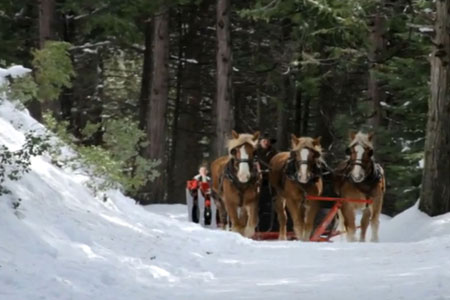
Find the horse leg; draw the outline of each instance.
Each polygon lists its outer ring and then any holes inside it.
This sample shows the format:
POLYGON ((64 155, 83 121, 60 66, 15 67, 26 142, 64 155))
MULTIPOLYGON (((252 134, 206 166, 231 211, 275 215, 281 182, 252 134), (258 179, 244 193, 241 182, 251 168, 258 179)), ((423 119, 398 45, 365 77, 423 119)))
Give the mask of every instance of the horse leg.
POLYGON ((382 203, 383 200, 382 195, 380 197, 376 197, 372 206, 371 226, 372 233, 371 234, 371 242, 378 242, 379 240, 378 234, 379 224, 379 217, 381 213, 382 203))
POLYGON ((287 234, 286 230, 287 218, 285 207, 285 199, 284 199, 279 195, 277 195, 275 204, 276 208, 277 216, 279 224, 279 240, 287 240, 287 234))
POLYGON ((227 224, 227 214, 225 209, 223 200, 220 198, 213 197, 213 202, 214 200, 217 209, 219 222, 218 223, 218 227, 222 229, 225 229, 227 224))
POLYGON ((313 201, 307 200, 306 215, 306 222, 304 232, 303 240, 307 241, 308 240, 310 239, 311 234, 313 230, 315 218, 320 208, 320 203, 317 201, 313 201))
POLYGON ((295 199, 291 198, 286 201, 289 212, 293 222, 293 226, 294 232, 295 235, 298 240, 302 240, 303 236, 304 223, 304 219, 300 217, 303 215, 301 211, 303 208, 300 203, 301 203, 301 199, 295 199))
POLYGON ((225 204, 227 212, 230 218, 231 224, 231 230, 242 234, 243 228, 243 226, 241 226, 238 214, 238 207, 237 202, 232 200, 235 200, 234 197, 227 197, 225 200, 225 204))
POLYGON ((366 207, 363 211, 363 214, 361 220, 361 227, 360 238, 360 242, 365 242, 366 233, 371 215, 371 209, 370 207, 366 207))
POLYGON ((255 229, 257 225, 258 219, 258 213, 257 215, 258 209, 257 202, 255 201, 246 205, 247 216, 247 221, 246 226, 244 232, 244 236, 248 237, 249 238, 253 237, 255 233, 255 229))
POLYGON ((342 212, 344 216, 344 220, 347 233, 346 237, 348 242, 354 242, 355 240, 355 233, 356 229, 355 222, 355 213, 353 207, 352 208, 350 204, 344 203, 342 207, 342 212))
POLYGON ((247 224, 248 220, 248 214, 246 206, 242 206, 244 207, 239 207, 238 209, 239 223, 241 227, 243 227, 247 224))

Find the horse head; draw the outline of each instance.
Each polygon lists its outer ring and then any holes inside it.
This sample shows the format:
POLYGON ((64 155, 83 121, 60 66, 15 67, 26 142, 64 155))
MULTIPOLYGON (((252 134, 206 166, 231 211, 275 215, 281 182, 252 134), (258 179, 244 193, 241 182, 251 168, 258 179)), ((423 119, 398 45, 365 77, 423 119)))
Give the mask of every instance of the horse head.
POLYGON ((349 157, 350 167, 351 165, 349 174, 354 183, 361 183, 372 170, 373 164, 372 155, 373 157, 373 143, 372 145, 373 133, 368 134, 351 132, 350 135, 350 143, 347 149, 346 148, 346 153, 349 157))
POLYGON ((321 136, 315 139, 308 137, 302 137, 298 138, 293 133, 291 136, 291 142, 292 146, 290 154, 290 159, 295 162, 295 168, 296 174, 295 174, 297 181, 303 184, 306 184, 310 182, 310 180, 317 177, 317 169, 322 155, 322 151, 320 143, 321 136))
POLYGON ((258 131, 253 134, 247 134, 245 133, 239 134, 233 130, 232 133, 232 138, 228 142, 228 147, 229 155, 231 158, 231 162, 237 178, 240 183, 246 183, 257 176, 257 172, 254 160, 255 160, 255 152, 257 145, 258 140, 260 133, 258 131))

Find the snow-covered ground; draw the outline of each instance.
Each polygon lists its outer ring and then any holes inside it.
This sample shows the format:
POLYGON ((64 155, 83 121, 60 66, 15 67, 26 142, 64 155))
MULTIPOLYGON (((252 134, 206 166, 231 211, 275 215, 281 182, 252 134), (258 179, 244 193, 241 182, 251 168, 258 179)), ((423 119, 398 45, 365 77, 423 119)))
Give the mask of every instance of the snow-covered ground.
MULTIPOLYGON (((108 191, 108 201, 103 202, 101 197, 96 197, 84 185, 89 179, 78 171, 65 170, 52 165, 47 157, 32 158, 32 171, 17 182, 6 181, 5 185, 13 194, 0 196, 0 300, 71 299, 124 299, 128 300, 181 299, 362 299, 450 299, 450 214, 431 218, 418 211, 415 206, 392 219, 382 218, 379 243, 342 243, 338 237, 335 243, 274 242, 260 242, 247 239, 230 232, 204 229, 187 221, 186 207, 182 205, 154 205, 144 209, 117 191, 108 191), (22 202, 17 209, 12 209, 12 203, 20 198, 22 202)), ((27 113, 16 110, 13 104, 4 100, 0 105, 0 143, 12 149, 19 147, 24 139, 23 132, 30 129, 43 129, 27 113)))

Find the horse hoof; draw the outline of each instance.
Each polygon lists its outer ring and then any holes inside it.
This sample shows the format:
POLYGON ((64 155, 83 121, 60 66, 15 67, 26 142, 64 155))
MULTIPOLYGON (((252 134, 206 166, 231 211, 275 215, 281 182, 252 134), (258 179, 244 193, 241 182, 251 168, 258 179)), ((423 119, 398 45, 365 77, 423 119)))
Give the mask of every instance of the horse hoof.
POLYGON ((244 236, 248 238, 252 238, 254 236, 255 232, 255 230, 251 228, 245 228, 244 232, 244 236))

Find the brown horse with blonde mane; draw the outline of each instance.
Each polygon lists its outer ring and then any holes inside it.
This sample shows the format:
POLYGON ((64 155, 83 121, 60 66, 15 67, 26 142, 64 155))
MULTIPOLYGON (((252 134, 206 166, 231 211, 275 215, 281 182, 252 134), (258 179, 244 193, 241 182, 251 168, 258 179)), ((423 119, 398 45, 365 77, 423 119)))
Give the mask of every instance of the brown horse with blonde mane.
POLYGON ((355 233, 356 229, 355 222, 355 209, 363 209, 363 214, 361 220, 361 226, 360 241, 364 243, 369 221, 372 229, 371 241, 376 242, 379 240, 378 234, 379 222, 379 217, 381 212, 385 190, 385 181, 384 170, 380 165, 376 163, 373 157, 373 143, 372 145, 373 134, 356 133, 352 132, 350 135, 350 143, 345 153, 349 156, 347 160, 341 162, 335 170, 334 179, 335 192, 343 198, 364 199, 371 199, 373 204, 361 204, 353 202, 344 202, 341 208, 341 215, 340 222, 343 222, 347 232, 347 241, 355 241, 355 233))
MULTIPOLYGON (((259 179, 258 167, 255 158, 254 153, 256 149, 259 136, 259 131, 253 134, 239 134, 232 130, 232 137, 228 142, 228 155, 220 157, 211 164, 211 171, 213 184, 212 188, 219 201, 223 203, 231 222, 232 231, 238 232, 247 237, 253 237, 258 220, 258 213, 259 179)), ((223 210, 218 213, 222 216, 226 215, 223 210)))
POLYGON ((318 201, 311 201, 306 199, 306 195, 311 195, 318 196, 322 194, 323 184, 321 176, 322 152, 320 144, 320 137, 315 139, 308 137, 302 137, 298 138, 294 135, 291 135, 291 142, 292 146, 290 152, 280 152, 271 159, 270 164, 271 170, 269 174, 269 178, 270 184, 276 189, 276 208, 279 224, 279 239, 286 240, 287 238, 286 228, 287 218, 285 207, 288 209, 293 222, 294 232, 297 239, 305 240, 309 239, 313 229, 314 220, 320 207, 318 201))

